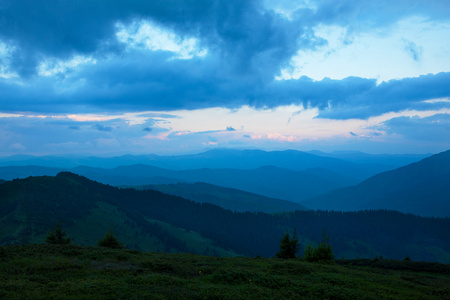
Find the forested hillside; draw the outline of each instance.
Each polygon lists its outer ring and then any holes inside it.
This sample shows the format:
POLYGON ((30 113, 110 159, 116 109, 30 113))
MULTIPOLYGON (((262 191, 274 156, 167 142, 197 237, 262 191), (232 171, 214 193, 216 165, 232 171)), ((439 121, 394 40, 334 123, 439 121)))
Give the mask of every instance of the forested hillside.
POLYGON ((244 212, 248 211, 253 212, 264 212, 269 213, 290 211, 307 209, 306 207, 294 202, 266 197, 257 194, 246 192, 240 190, 227 188, 222 187, 205 183, 198 182, 190 184, 186 183, 138 186, 139 187, 134 187, 142 190, 149 189, 157 190, 164 193, 177 196, 197 202, 214 204, 223 208, 235 211, 244 212))
POLYGON ((75 244, 94 245, 112 225, 119 238, 129 247, 148 251, 191 252, 221 255, 273 256, 277 252, 280 237, 288 230, 296 229, 302 244, 319 241, 324 229, 331 236, 330 241, 337 257, 372 257, 379 256, 401 259, 408 256, 415 260, 450 262, 450 219, 425 218, 388 211, 365 211, 348 213, 332 212, 297 211, 272 215, 263 213, 240 213, 228 211, 211 204, 200 204, 178 197, 166 195, 156 191, 139 191, 132 189, 121 189, 101 184, 71 173, 61 173, 54 177, 34 177, 10 181, 0 185, 0 244, 42 243, 48 230, 60 219, 75 244))

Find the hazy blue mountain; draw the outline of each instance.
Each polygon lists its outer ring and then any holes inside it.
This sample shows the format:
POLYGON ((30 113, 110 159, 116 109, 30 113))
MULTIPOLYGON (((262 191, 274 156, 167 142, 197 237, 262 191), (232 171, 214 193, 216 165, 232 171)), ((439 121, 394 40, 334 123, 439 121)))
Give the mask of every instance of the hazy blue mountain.
POLYGON ((16 178, 24 178, 30 176, 55 175, 60 171, 69 171, 99 182, 116 186, 125 185, 170 184, 184 182, 203 182, 262 195, 268 197, 296 202, 325 193, 334 189, 355 184, 357 181, 325 169, 316 168, 303 171, 297 171, 270 166, 262 167, 255 169, 208 169, 186 170, 171 170, 145 165, 133 165, 131 166, 122 166, 111 169, 97 168, 81 166, 69 169, 61 169, 32 166, 0 167, 0 178, 8 180, 16 178))
POLYGON ((204 203, 209 203, 234 211, 244 212, 248 211, 255 212, 264 212, 269 213, 289 211, 300 210, 306 209, 305 207, 299 204, 289 201, 271 198, 252 193, 246 192, 240 190, 227 188, 222 187, 205 183, 194 183, 190 184, 186 183, 180 183, 176 184, 152 185, 136 187, 139 189, 153 189, 167 194, 174 195, 197 202, 204 203))
POLYGON ((73 242, 82 245, 95 245, 113 225, 117 238, 129 247, 145 251, 190 252, 224 256, 240 255, 273 257, 278 250, 280 237, 288 230, 292 232, 295 227, 302 244, 321 241, 321 233, 326 229, 336 257, 355 258, 371 258, 378 256, 401 259, 407 256, 414 260, 450 262, 450 219, 424 218, 391 211, 365 211, 348 213, 300 210, 278 214, 232 212, 207 203, 198 203, 152 190, 140 191, 103 185, 74 174, 65 172, 54 176, 43 176, 9 181, 0 185, 0 244, 43 243, 47 233, 59 220, 73 242))
POLYGON ((255 169, 248 170, 234 169, 208 169, 186 170, 170 170, 144 165, 134 165, 132 166, 123 166, 112 169, 107 169, 83 167, 78 167, 70 170, 75 173, 103 183, 114 185, 134 185, 157 184, 161 183, 155 181, 155 178, 169 178, 183 182, 203 182, 225 187, 232 188, 261 195, 268 197, 297 202, 310 197, 316 196, 340 187, 347 186, 357 183, 353 179, 325 170, 318 170, 296 171, 270 166, 262 167, 255 169))
POLYGON ((38 166, 34 166, 16 166, 0 167, 0 178, 6 180, 10 180, 18 178, 25 178, 31 176, 42 176, 46 175, 49 176, 53 176, 66 169, 62 168, 54 168, 38 166))
POLYGON ((14 155, 7 157, 0 157, 0 166, 40 166, 54 168, 61 168, 68 169, 80 166, 84 166, 108 168, 114 168, 123 165, 127 165, 149 163, 156 161, 160 158, 164 158, 164 156, 152 155, 126 155, 110 157, 99 157, 91 156, 71 155, 49 156, 14 155))
POLYGON ((304 205, 314 209, 324 209, 350 211, 364 209, 391 209, 424 216, 431 216, 450 217, 450 150, 449 150, 424 159, 420 161, 397 169, 379 174, 368 179, 354 186, 340 189, 325 194, 302 202, 304 205))
POLYGON ((142 164, 173 170, 184 170, 210 168, 254 169, 265 166, 274 166, 298 171, 313 168, 327 169, 345 176, 361 181, 378 173, 392 169, 418 160, 424 156, 404 155, 372 155, 354 152, 339 156, 335 153, 329 154, 337 157, 327 157, 327 153, 315 152, 314 154, 295 150, 277 151, 247 150, 219 149, 196 154, 172 156, 144 155, 127 155, 112 157, 72 156, 47 156, 37 157, 20 155, 0 158, 0 166, 25 166, 32 165, 63 168, 68 169, 79 166, 110 168, 129 165, 142 164))
POLYGON ((363 152, 355 151, 334 151, 330 153, 327 153, 315 150, 316 151, 308 151, 308 153, 324 157, 330 157, 344 160, 355 163, 362 164, 375 164, 388 166, 393 168, 397 168, 403 166, 416 162, 427 157, 431 156, 432 154, 391 154, 368 154, 363 152))

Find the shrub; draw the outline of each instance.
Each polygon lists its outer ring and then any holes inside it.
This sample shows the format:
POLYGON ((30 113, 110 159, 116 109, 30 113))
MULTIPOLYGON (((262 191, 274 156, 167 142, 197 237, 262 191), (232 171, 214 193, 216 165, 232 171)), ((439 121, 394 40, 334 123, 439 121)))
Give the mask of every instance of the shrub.
POLYGON ((334 261, 334 254, 333 254, 331 245, 329 243, 329 237, 324 231, 322 235, 323 237, 322 242, 317 245, 318 246, 307 245, 307 246, 304 251, 304 259, 309 262, 329 262, 334 261))
POLYGON ((115 236, 112 231, 113 230, 109 230, 105 236, 100 240, 99 239, 98 245, 99 247, 103 247, 115 249, 122 249, 125 247, 124 246, 115 236))
POLYGON ((59 221, 54 227, 53 229, 49 231, 47 236, 46 239, 46 243, 49 244, 70 244, 71 241, 69 237, 66 237, 66 233, 62 228, 61 222, 59 221))

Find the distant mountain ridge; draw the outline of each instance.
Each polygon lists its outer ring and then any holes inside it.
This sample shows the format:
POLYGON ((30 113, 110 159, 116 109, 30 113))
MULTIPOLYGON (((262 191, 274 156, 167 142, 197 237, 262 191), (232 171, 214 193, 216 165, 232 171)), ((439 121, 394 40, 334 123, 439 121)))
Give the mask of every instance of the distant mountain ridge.
POLYGON ((133 165, 131 166, 122 166, 111 169, 95 168, 82 166, 71 169, 46 168, 33 166, 25 167, 0 167, 0 178, 6 179, 23 178, 30 176, 55 175, 61 171, 68 171, 78 174, 105 184, 116 185, 172 184, 183 182, 203 182, 229 188, 237 189, 273 198, 297 202, 340 187, 356 184, 355 180, 335 173, 329 170, 319 168, 302 171, 297 171, 270 166, 261 167, 257 169, 207 169, 185 170, 171 170, 145 165, 133 165))
POLYGON ((217 149, 195 154, 171 156, 160 156, 152 154, 146 155, 127 155, 112 157, 54 156, 44 156, 38 157, 23 155, 19 155, 8 157, 0 157, 0 166, 28 166, 32 165, 56 168, 71 169, 75 167, 82 166, 105 168, 115 168, 121 166, 143 164, 173 170, 183 170, 209 168, 214 169, 222 168, 239 169, 254 169, 265 166, 274 166, 297 171, 301 171, 312 168, 320 168, 327 169, 347 177, 360 181, 381 172, 399 167, 419 160, 427 155, 373 155, 361 153, 356 153, 344 155, 329 154, 317 151, 309 153, 295 150, 275 151, 249 150, 217 149))
POLYGON ((420 161, 394 170, 381 173, 366 180, 360 183, 355 186, 339 189, 314 198, 303 201, 301 203, 313 209, 326 209, 333 210, 354 211, 364 209, 390 209, 425 216, 450 217, 450 150, 449 150, 424 159, 420 161))
POLYGON ((409 153, 401 154, 368 154, 363 152, 355 151, 335 151, 328 153, 323 152, 319 151, 308 151, 308 153, 313 154, 318 156, 329 157, 344 160, 355 163, 378 164, 382 164, 393 167, 397 168, 403 166, 413 163, 430 156, 434 153, 420 154, 407 154, 409 153))
POLYGON ((153 189, 168 194, 177 196, 197 202, 213 204, 229 210, 241 212, 263 212, 268 213, 283 212, 308 209, 297 203, 289 201, 265 197, 257 194, 246 192, 240 190, 221 187, 210 184, 197 182, 198 183, 183 183, 159 185, 140 186, 135 188, 142 189, 153 189))

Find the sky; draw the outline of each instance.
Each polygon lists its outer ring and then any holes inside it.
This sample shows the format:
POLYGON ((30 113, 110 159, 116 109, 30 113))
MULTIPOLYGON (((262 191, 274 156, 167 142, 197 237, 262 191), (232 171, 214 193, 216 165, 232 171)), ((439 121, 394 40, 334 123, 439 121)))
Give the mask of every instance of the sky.
POLYGON ((76 154, 104 156, 151 153, 163 155, 194 153, 216 148, 320 151, 352 150, 370 153, 436 153, 450 149, 450 2, 446 0, 321 0, 233 1, 195 0, 147 1, 1 0, 0 5, 0 156, 20 154, 39 155, 76 154))

